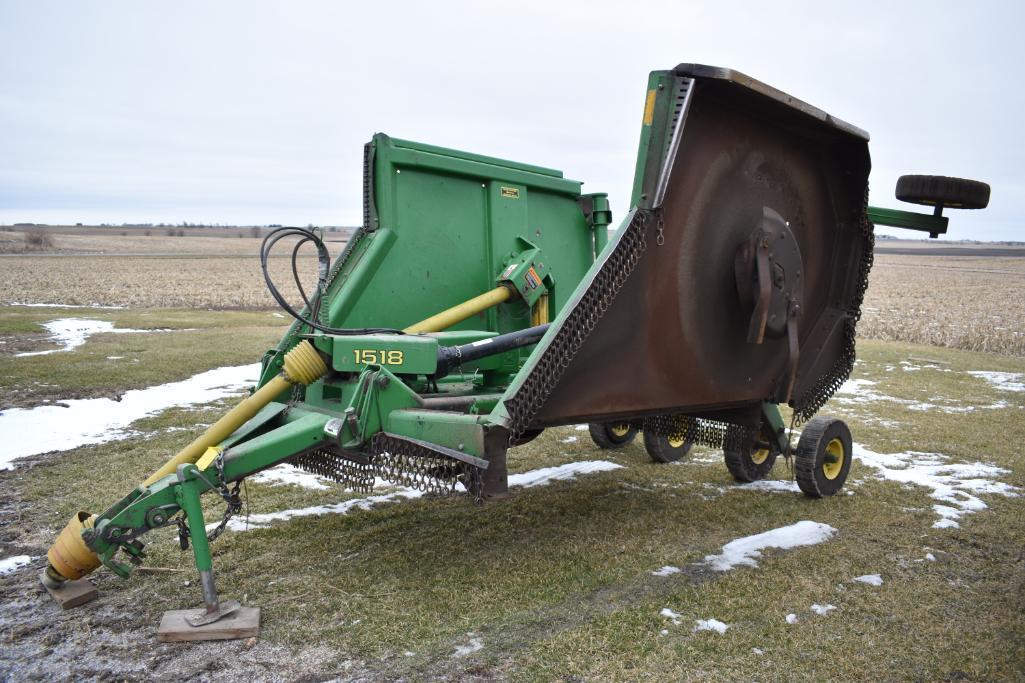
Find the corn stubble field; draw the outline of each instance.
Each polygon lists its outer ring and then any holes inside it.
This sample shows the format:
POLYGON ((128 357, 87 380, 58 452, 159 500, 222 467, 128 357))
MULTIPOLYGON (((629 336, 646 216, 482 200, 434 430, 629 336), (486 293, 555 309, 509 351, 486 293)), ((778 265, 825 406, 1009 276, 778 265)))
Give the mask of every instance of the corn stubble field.
MULTIPOLYGON (((248 517, 213 545, 221 592, 264 609, 261 640, 210 644, 157 644, 153 633, 161 612, 199 602, 190 554, 181 554, 171 533, 149 535, 150 564, 163 570, 123 581, 102 570, 94 575, 102 597, 86 606, 60 614, 34 580, 50 541, 74 511, 103 509, 224 411, 232 400, 167 409, 133 422, 119 440, 24 458, 0 474, 0 559, 24 554, 29 564, 0 578, 0 679, 345 680, 1020 680, 1025 678, 1025 456, 1019 445, 1025 440, 1025 258, 1013 251, 994 255, 942 256, 882 252, 872 273, 853 380, 822 410, 849 422, 858 448, 846 494, 816 502, 798 494, 782 459, 763 485, 736 486, 717 451, 699 448, 681 465, 653 465, 638 442, 620 451, 603 451, 575 426, 553 429, 509 454, 516 485, 512 499, 475 508, 463 498, 407 498, 393 486, 374 491, 386 499, 377 506, 333 483, 279 468, 248 482, 248 517), (832 529, 817 545, 766 550, 720 572, 731 542, 804 521, 832 529)), ((257 238, 194 238, 203 259, 176 255, 170 241, 189 237, 138 236, 129 249, 159 256, 88 255, 88 239, 63 253, 1 256, 0 302, 119 305, 125 309, 0 306, 0 382, 4 408, 111 395, 187 378, 210 368, 255 362, 288 322, 272 312, 255 257, 257 238), (106 321, 118 329, 171 329, 158 334, 96 334, 70 351, 18 358, 15 354, 55 348, 41 325, 68 316, 106 321)), ((284 283, 289 263, 283 258, 272 267, 284 283)), ((222 506, 206 500, 209 519, 219 518, 222 506)))

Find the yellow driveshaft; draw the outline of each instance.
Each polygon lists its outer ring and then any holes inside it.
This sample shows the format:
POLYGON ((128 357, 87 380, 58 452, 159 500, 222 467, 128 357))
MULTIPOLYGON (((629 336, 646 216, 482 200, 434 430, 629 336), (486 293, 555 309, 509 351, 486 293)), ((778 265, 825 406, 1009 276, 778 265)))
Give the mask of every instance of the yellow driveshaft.
MULTIPOLYGON (((253 394, 242 401, 144 481, 143 485, 148 486, 168 475, 174 473, 179 465, 196 462, 208 448, 221 442, 268 404, 283 391, 296 384, 308 385, 327 373, 327 366, 310 342, 303 340, 286 354, 282 371, 253 394)), ((92 527, 95 516, 79 511, 69 522, 47 553, 49 565, 45 575, 52 581, 73 580, 83 577, 99 566, 100 560, 87 546, 81 536, 83 528, 92 527)))
POLYGON ((448 309, 404 329, 403 332, 410 334, 440 332, 472 316, 508 300, 512 295, 512 290, 505 286, 498 286, 491 290, 448 309))

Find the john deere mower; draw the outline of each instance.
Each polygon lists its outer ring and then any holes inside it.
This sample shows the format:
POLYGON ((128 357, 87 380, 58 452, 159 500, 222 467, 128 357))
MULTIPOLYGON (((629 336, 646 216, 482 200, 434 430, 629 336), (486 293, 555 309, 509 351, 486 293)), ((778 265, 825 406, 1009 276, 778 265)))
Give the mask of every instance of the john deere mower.
POLYGON ((278 345, 263 356, 261 378, 253 393, 133 490, 101 513, 76 513, 49 551, 42 582, 55 591, 102 565, 123 578, 146 557, 141 537, 154 528, 177 527, 183 548, 192 547, 206 607, 186 613, 179 638, 205 638, 213 625, 239 617, 239 603, 219 601, 209 543, 240 508, 239 484, 245 477, 284 462, 368 493, 377 478, 434 493, 462 493, 478 503, 507 495, 506 450, 531 440, 548 427, 585 422, 598 447, 620 448, 641 431, 646 452, 657 462, 677 461, 696 443, 723 450, 730 475, 743 482, 765 478, 779 455, 794 456, 796 482, 808 497, 829 497, 841 489, 852 465, 851 434, 843 421, 815 414, 852 372, 856 328, 873 258, 874 223, 939 234, 946 232, 945 208, 985 208, 990 187, 974 181, 934 176, 903 176, 897 197, 933 207, 931 215, 868 206, 869 136, 865 131, 736 71, 686 63, 648 78, 630 207, 614 230, 607 194, 581 192, 581 184, 555 170, 376 135, 364 148, 363 223, 333 263, 321 236, 314 230, 284 227, 267 236, 260 253, 270 292, 294 321, 278 345), (267 274, 268 256, 283 238, 295 256, 303 245, 315 247, 319 262, 318 281, 299 287, 303 304, 290 305, 267 274), (225 519, 210 532, 199 501, 206 492, 224 499, 225 519), (803 424, 796 446, 787 427, 803 424), (779 405, 791 407, 789 426, 779 405))

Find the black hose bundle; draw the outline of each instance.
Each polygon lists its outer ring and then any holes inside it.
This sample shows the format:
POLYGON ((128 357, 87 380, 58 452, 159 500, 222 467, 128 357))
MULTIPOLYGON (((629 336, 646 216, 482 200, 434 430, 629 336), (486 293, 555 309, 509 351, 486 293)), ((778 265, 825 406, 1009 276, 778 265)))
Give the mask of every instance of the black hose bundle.
POLYGON ((382 333, 403 334, 401 330, 389 328, 335 328, 321 324, 318 320, 321 305, 327 286, 331 262, 328 250, 322 239, 310 229, 286 226, 272 230, 263 240, 260 253, 262 273, 269 291, 278 304, 293 318, 312 329, 335 335, 352 335, 382 333), (291 267, 295 283, 310 315, 309 319, 294 309, 280 293, 274 284, 268 270, 268 260, 270 252, 278 241, 289 236, 298 236, 302 238, 294 245, 291 256, 291 267), (298 274, 297 259, 300 248, 307 242, 312 242, 318 251, 318 279, 312 298, 308 296, 298 274))

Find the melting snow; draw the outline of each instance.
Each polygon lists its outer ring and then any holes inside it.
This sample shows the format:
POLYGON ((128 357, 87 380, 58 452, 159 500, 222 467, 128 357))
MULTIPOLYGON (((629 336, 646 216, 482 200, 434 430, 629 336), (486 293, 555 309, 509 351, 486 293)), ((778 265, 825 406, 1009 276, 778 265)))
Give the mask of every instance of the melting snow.
POLYGON ((1013 392, 1025 392, 1025 374, 1021 373, 989 371, 969 371, 967 374, 987 381, 990 385, 999 390, 1013 392))
MULTIPOLYGON (((263 528, 276 521, 285 521, 293 518, 334 514, 346 514, 354 510, 368 510, 377 505, 422 497, 423 493, 417 490, 403 487, 396 491, 334 503, 268 513, 252 514, 247 517, 237 516, 230 520, 227 528, 236 531, 263 528)), ((510 486, 531 487, 549 484, 555 481, 572 479, 580 474, 618 469, 622 466, 606 461, 585 461, 570 463, 556 467, 543 468, 509 476, 508 481, 510 486)), ((213 528, 217 524, 211 524, 208 528, 213 528)))
POLYGON ((587 424, 578 424, 573 428, 577 431, 588 431, 589 429, 589 425, 587 424))
POLYGON ((930 552, 925 555, 925 559, 928 561, 935 561, 936 559, 934 555, 930 552))
POLYGON ((669 576, 681 572, 680 568, 673 566, 669 566, 667 565, 657 570, 652 572, 653 575, 662 577, 669 576))
POLYGON ((837 531, 829 525, 805 520, 791 525, 734 540, 723 546, 721 554, 706 556, 703 561, 716 571, 728 571, 739 565, 757 567, 756 560, 762 556, 761 550, 768 548, 788 549, 821 543, 829 539, 837 531))
POLYGON ((307 472, 287 463, 283 463, 274 467, 264 470, 249 478, 251 482, 273 485, 294 485, 313 490, 326 490, 330 487, 324 482, 331 481, 317 475, 307 472))
POLYGON ((775 493, 800 493, 800 489, 796 481, 772 480, 758 480, 758 481, 742 484, 735 485, 729 488, 739 490, 751 490, 775 493))
POLYGON ((181 381, 125 392, 120 402, 108 398, 86 399, 70 399, 61 403, 66 407, 47 405, 31 409, 14 408, 0 412, 0 433, 5 434, 5 442, 0 454, 0 469, 11 469, 15 459, 51 451, 59 451, 126 438, 132 435, 124 430, 134 421, 168 408, 203 404, 236 394, 255 381, 260 369, 259 364, 212 369, 181 381))
POLYGON ((526 488, 549 484, 557 480, 574 480, 578 475, 597 472, 609 471, 622 468, 621 465, 607 461, 582 461, 554 467, 542 468, 519 474, 509 475, 508 480, 509 486, 520 486, 526 488))
POLYGON ((860 379, 852 379, 845 382, 836 392, 832 400, 842 405, 861 404, 866 404, 884 401, 902 405, 911 410, 923 412, 927 411, 938 410, 949 413, 970 413, 980 409, 998 409, 1005 408, 1008 404, 1004 401, 997 401, 992 404, 983 406, 951 404, 949 399, 941 397, 932 397, 931 402, 898 398, 880 393, 870 388, 878 383, 870 380, 860 379))
POLYGON ((860 576, 854 578, 854 581, 862 582, 863 583, 874 586, 878 586, 882 585, 883 581, 879 574, 869 574, 860 576))
MULTIPOLYGON (((458 657, 464 657, 480 650, 484 647, 483 640, 477 637, 472 637, 466 645, 456 646, 453 656, 458 657)), ((473 636, 472 633, 466 635, 473 636)))
POLYGON ((829 604, 824 605, 816 604, 812 604, 810 609, 819 615, 823 616, 828 614, 831 611, 836 609, 835 605, 829 604))
POLYGON ((6 574, 14 571, 30 562, 32 558, 27 555, 18 555, 0 559, 0 575, 6 574))
POLYGON ((795 624, 798 622, 798 618, 795 613, 791 613, 786 615, 785 619, 787 624, 795 624))
POLYGON ((663 608, 660 612, 661 616, 671 619, 672 623, 675 625, 679 625, 681 622, 681 615, 668 608, 663 608))
POLYGON ((713 618, 714 619, 702 619, 696 620, 695 632, 707 630, 715 631, 720 634, 724 634, 729 627, 729 625, 713 618))
POLYGON ((951 463, 946 455, 934 453, 907 452, 892 454, 880 454, 854 443, 854 457, 875 470, 880 478, 898 482, 905 485, 917 485, 930 490, 929 496, 940 502, 932 506, 939 518, 932 526, 936 528, 958 527, 960 517, 989 507, 978 496, 982 494, 997 494, 1009 497, 1017 496, 1018 488, 996 480, 997 476, 1008 474, 1008 470, 982 462, 966 463, 951 463))
POLYGON ((66 318, 47 322, 42 325, 50 334, 49 341, 60 344, 61 348, 40 351, 17 353, 15 357, 22 357, 44 355, 60 352, 66 352, 84 344, 90 335, 102 333, 143 333, 168 330, 150 330, 123 328, 115 328, 113 322, 89 319, 66 318))
POLYGON ((568 436, 560 441, 563 443, 573 443, 577 441, 579 439, 575 436, 568 436))

